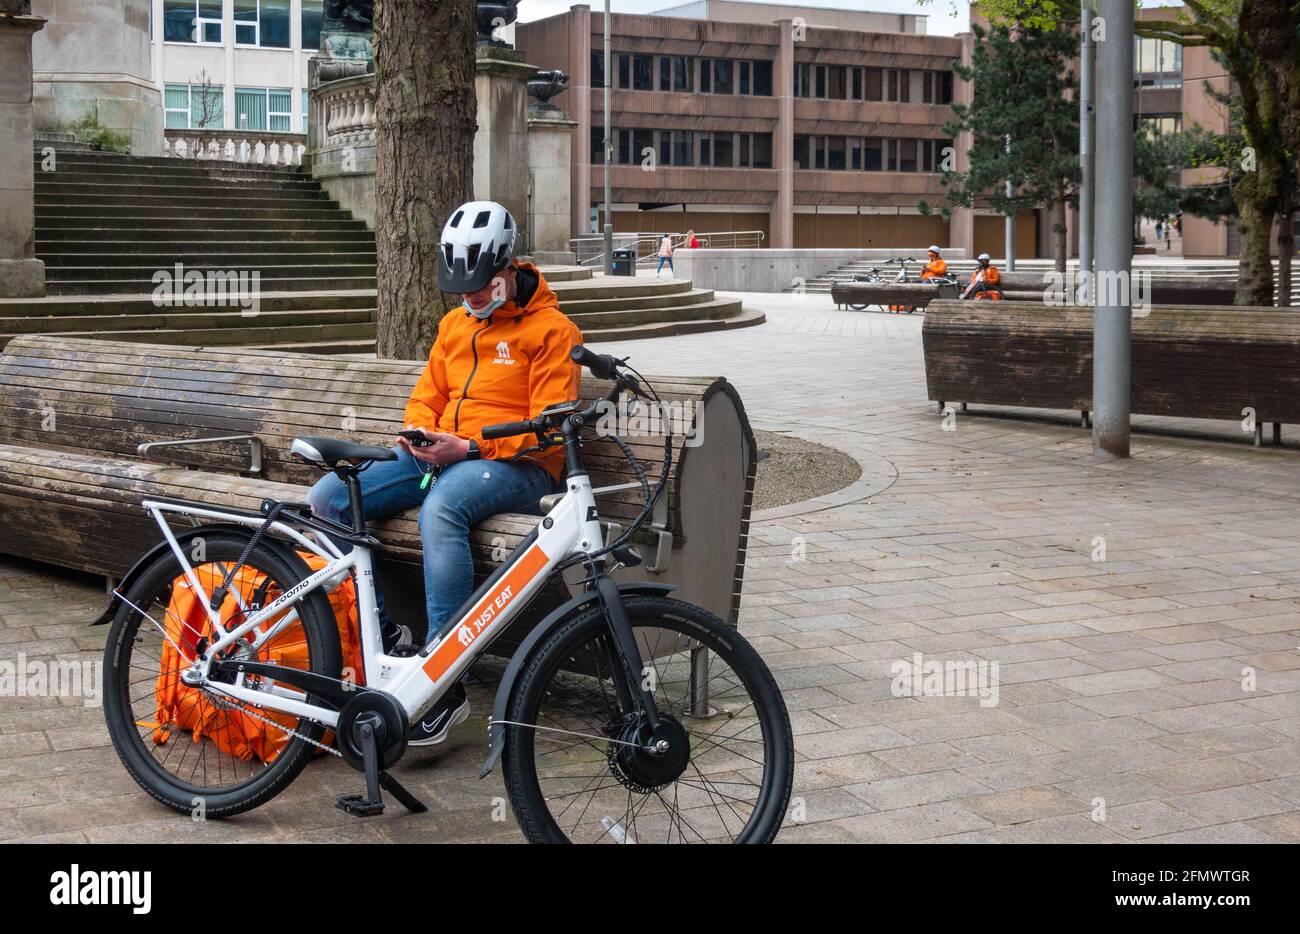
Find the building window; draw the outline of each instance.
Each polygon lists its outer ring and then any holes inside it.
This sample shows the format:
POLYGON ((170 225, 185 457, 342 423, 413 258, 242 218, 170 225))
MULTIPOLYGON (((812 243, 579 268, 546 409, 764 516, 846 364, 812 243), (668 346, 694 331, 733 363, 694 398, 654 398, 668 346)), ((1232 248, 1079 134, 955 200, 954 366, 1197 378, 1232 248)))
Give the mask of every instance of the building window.
POLYGON ((302 130, 303 134, 309 133, 309 94, 307 90, 302 90, 301 95, 302 130))
POLYGON ((744 95, 749 95, 752 93, 751 64, 749 61, 740 61, 739 66, 738 93, 744 95))
POLYGON ((189 84, 167 84, 164 90, 165 128, 194 129, 221 129, 224 125, 223 92, 221 88, 206 87, 189 84))
POLYGON ((794 70, 794 83, 793 96, 806 98, 811 96, 811 65, 803 63, 796 63, 794 70))
POLYGON ((862 69, 854 67, 851 71, 851 95, 853 100, 862 100, 864 91, 863 74, 862 69))
POLYGON ((631 55, 625 53, 613 56, 617 80, 615 86, 620 89, 629 89, 631 85, 631 55))
POLYGON ((649 55, 633 55, 632 60, 632 89, 649 91, 653 89, 653 57, 649 55))
POLYGON ((604 73, 604 60, 603 53, 594 51, 591 55, 590 73, 591 71, 590 86, 593 88, 602 88, 605 86, 604 73))
POLYGON ((712 59, 699 59, 699 91, 702 93, 712 93, 712 59))
POLYGON ((320 46, 320 35, 323 18, 323 0, 302 0, 301 24, 302 44, 302 50, 318 50, 320 46))
POLYGON ((943 163, 946 155, 951 151, 952 141, 947 139, 919 141, 921 157, 920 172, 939 172, 943 170, 943 163))
POLYGON ((953 86, 953 77, 952 72, 944 71, 924 71, 922 83, 923 93, 923 102, 929 104, 950 104, 952 100, 953 86))
POLYGON ((845 66, 832 65, 827 67, 828 81, 828 90, 827 95, 830 99, 843 100, 847 98, 846 70, 845 66))
POLYGON ((245 88, 236 87, 235 92, 235 129, 277 132, 290 132, 292 119, 291 108, 291 91, 287 89, 245 88))
POLYGON ((793 140, 794 160, 795 168, 800 170, 807 169, 809 165, 808 159, 809 137, 805 135, 796 135, 793 140))
POLYGON ((881 171, 883 166, 882 153, 882 139, 865 138, 863 149, 863 171, 881 171))
POLYGON ((909 88, 909 71, 899 69, 885 69, 885 89, 886 95, 884 99, 889 102, 908 102, 910 97, 909 88))
POLYGON ((753 67, 753 94, 757 96, 772 96, 772 62, 768 60, 757 60, 752 63, 753 67))
POLYGON ((233 0, 233 12, 235 24, 235 44, 286 49, 291 48, 291 0, 233 0))
POLYGON ((814 96, 823 100, 827 95, 827 71, 826 66, 818 65, 814 67, 814 96))
POLYGON ((680 56, 673 59, 674 91, 688 92, 693 90, 691 58, 680 56))
POLYGON ((864 100, 869 101, 880 101, 884 100, 882 91, 883 85, 883 69, 867 67, 865 71, 865 93, 864 100))
POLYGON ((667 92, 672 90, 672 59, 666 55, 659 58, 659 90, 667 92))
POLYGON ((837 136, 827 138, 827 148, 826 169, 841 171, 847 168, 846 153, 846 138, 837 136))
POLYGON ((752 168, 772 168, 772 135, 768 133, 752 133, 751 156, 752 168))
POLYGON ((671 134, 672 138, 672 154, 673 158, 671 164, 675 166, 692 166, 693 136, 693 131, 678 131, 674 130, 671 134))
POLYGON ((1137 115, 1135 120, 1136 126, 1139 130, 1147 130, 1153 135, 1167 135, 1181 132, 1181 114, 1173 113, 1171 114, 1147 114, 1137 115))
POLYGON ((212 44, 220 44, 222 40, 222 0, 163 0, 164 41, 212 44))
POLYGON ((636 164, 643 164, 647 158, 652 158, 655 152, 654 130, 645 129, 632 130, 632 161, 636 164))
POLYGON ((1135 40, 1134 61, 1135 85, 1147 87, 1180 87, 1182 83, 1182 47, 1166 40, 1143 38, 1135 40))

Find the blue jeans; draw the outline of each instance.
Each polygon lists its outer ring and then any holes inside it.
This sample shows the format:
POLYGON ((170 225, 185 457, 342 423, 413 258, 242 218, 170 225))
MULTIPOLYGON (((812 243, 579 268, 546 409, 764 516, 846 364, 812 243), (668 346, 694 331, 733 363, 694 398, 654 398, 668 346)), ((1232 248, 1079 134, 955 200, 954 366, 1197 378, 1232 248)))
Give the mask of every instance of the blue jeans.
POLYGON ((670 272, 673 271, 673 265, 672 258, 667 256, 660 256, 656 274, 660 273, 666 261, 670 270, 670 272))
MULTIPOLYGON (((367 520, 380 519, 420 506, 419 526, 423 550, 424 581, 428 627, 427 641, 432 642, 452 614, 470 597, 474 587, 474 570, 469 538, 470 528, 490 515, 503 512, 524 512, 539 514, 539 499, 553 490, 553 479, 543 468, 529 461, 467 460, 447 466, 427 489, 420 489, 426 466, 397 448, 398 460, 374 463, 360 474, 363 507, 367 520)), ((346 485, 333 474, 327 474, 311 488, 308 498, 314 513, 350 526, 350 513, 346 485)), ((376 585, 381 620, 387 625, 381 593, 376 585)))

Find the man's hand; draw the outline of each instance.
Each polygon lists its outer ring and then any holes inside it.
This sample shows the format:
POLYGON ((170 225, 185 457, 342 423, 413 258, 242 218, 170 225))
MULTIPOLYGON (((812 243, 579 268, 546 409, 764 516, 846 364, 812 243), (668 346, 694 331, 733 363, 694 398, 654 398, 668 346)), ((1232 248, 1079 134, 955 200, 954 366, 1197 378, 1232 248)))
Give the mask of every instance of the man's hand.
POLYGON ((464 460, 468 456, 470 441, 452 434, 424 429, 418 429, 434 444, 427 446, 414 446, 405 438, 398 436, 397 442, 399 446, 417 460, 436 465, 447 465, 464 460))

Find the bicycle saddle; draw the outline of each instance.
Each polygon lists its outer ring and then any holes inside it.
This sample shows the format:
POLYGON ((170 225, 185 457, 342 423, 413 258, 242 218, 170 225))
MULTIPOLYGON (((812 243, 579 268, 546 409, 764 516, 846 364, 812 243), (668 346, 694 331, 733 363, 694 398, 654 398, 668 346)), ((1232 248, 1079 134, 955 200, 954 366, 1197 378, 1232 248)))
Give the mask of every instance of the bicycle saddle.
POLYGON ((336 438, 311 436, 295 438, 291 445, 291 452, 311 462, 325 464, 332 466, 341 461, 389 461, 397 459, 397 455, 392 449, 380 446, 359 444, 336 438))

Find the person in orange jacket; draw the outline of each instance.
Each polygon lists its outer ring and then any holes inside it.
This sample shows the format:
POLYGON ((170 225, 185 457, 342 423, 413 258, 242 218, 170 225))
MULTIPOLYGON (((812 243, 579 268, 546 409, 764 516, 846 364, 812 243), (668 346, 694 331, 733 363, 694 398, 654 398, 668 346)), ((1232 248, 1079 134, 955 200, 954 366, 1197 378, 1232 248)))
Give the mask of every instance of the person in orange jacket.
POLYGON ((990 255, 982 252, 978 257, 978 266, 972 273, 967 286, 962 295, 962 299, 971 298, 978 300, 1001 300, 1003 297, 1000 285, 1000 275, 997 269, 992 265, 990 255))
MULTIPOLYGON (((936 245, 931 245, 927 252, 927 262, 921 273, 921 280, 925 281, 929 279, 946 275, 948 266, 941 256, 940 248, 936 245)), ((890 311, 906 311, 910 313, 915 310, 915 306, 890 305, 890 311)), ((901 281, 904 274, 901 271, 899 281, 901 281)))
POLYGON ((936 245, 931 245, 927 252, 927 262, 921 273, 922 281, 947 275, 947 262, 941 258, 940 248, 936 245))
MULTIPOLYGON (((375 462, 359 476, 366 517, 377 520, 418 506, 429 644, 454 620, 474 588, 474 568, 469 539, 471 527, 491 515, 503 512, 538 512, 539 498, 557 489, 564 461, 562 448, 530 452, 536 441, 528 435, 490 440, 481 435, 485 426, 535 417, 546 407, 578 397, 580 372, 569 353, 582 339, 578 327, 560 311, 556 296, 537 266, 514 260, 518 244, 516 223, 508 211, 496 202, 469 202, 456 210, 443 229, 439 250, 438 285, 443 292, 463 295, 464 304, 444 314, 425 369, 412 391, 403 416, 408 430, 418 430, 426 443, 396 437, 396 461, 375 462)), ((410 745, 432 745, 444 741, 450 728, 468 717, 469 704, 459 684, 411 727, 410 745)), ((345 485, 331 473, 312 487, 309 497, 314 513, 347 524, 350 514, 345 485)), ((410 634, 387 620, 379 604, 386 642, 410 643, 410 634)))

